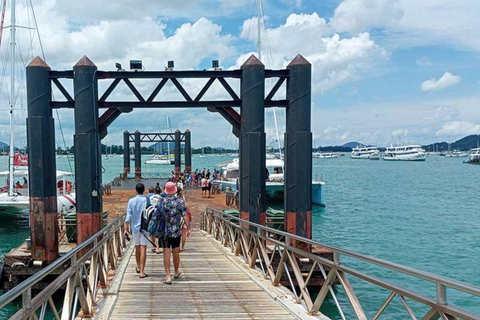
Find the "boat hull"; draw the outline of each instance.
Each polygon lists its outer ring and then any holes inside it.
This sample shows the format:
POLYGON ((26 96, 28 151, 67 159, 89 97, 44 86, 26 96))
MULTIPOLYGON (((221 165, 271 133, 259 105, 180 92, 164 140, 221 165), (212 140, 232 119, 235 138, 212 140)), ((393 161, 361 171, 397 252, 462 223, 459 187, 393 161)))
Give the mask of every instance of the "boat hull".
POLYGON ((425 155, 406 156, 399 156, 393 157, 385 156, 384 155, 383 160, 388 161, 425 161, 427 157, 426 153, 425 155))
POLYGON ((153 160, 148 160, 144 162, 144 164, 148 164, 161 165, 170 165, 171 163, 171 161, 170 160, 156 159, 151 159, 153 160))
MULTIPOLYGON (((266 190, 267 202, 274 202, 276 203, 284 201, 284 182, 266 182, 266 190)), ((312 204, 325 207, 326 206, 325 197, 325 183, 321 181, 312 181, 312 204)), ((218 185, 224 191, 227 187, 234 191, 236 190, 236 183, 233 181, 227 181, 215 180, 211 183, 218 185)))

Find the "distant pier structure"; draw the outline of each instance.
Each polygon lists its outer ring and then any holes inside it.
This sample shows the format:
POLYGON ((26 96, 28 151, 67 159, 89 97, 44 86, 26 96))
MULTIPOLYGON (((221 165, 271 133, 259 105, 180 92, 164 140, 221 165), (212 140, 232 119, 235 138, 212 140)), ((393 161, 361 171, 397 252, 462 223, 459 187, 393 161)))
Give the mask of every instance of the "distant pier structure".
POLYGON ((142 164, 141 157, 141 144, 146 142, 151 143, 175 143, 174 152, 174 168, 176 176, 182 172, 181 165, 181 143, 184 143, 185 163, 185 171, 190 173, 192 166, 191 132, 188 128, 183 134, 178 128, 175 132, 167 133, 142 133, 138 130, 133 133, 129 133, 128 131, 124 131, 123 143, 124 142, 123 148, 124 152, 124 178, 127 178, 128 174, 131 173, 130 162, 130 143, 134 143, 134 157, 135 169, 134 173, 136 179, 141 179, 142 176, 141 171, 142 164))

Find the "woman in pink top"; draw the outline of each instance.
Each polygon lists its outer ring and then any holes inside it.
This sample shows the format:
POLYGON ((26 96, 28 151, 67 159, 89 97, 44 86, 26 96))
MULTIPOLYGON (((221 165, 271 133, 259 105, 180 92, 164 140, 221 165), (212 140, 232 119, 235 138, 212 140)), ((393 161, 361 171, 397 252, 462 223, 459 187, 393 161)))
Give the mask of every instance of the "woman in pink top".
POLYGON ((202 197, 202 198, 206 198, 206 192, 208 188, 207 180, 204 176, 201 181, 202 197))

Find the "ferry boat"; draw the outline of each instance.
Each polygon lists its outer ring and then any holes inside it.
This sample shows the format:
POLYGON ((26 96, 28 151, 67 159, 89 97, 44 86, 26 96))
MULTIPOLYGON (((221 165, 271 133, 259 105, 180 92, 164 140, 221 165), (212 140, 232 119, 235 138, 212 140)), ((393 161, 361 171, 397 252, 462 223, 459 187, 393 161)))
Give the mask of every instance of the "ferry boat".
POLYGON ((338 158, 338 154, 332 153, 324 153, 316 152, 312 154, 313 159, 314 158, 321 159, 327 159, 338 158))
POLYGON ((428 155, 422 148, 420 145, 408 145, 404 146, 395 146, 387 147, 383 155, 383 159, 387 161, 425 161, 428 155))
MULTIPOLYGON (((267 200, 276 202, 284 200, 284 175, 283 171, 284 167, 284 161, 281 159, 266 159, 266 167, 269 173, 266 183, 267 200)), ((239 159, 235 158, 230 162, 222 164, 222 180, 215 180, 211 183, 219 185, 222 190, 228 187, 233 190, 238 189, 237 180, 239 176, 239 159)), ((312 180, 312 203, 321 206, 325 206, 325 185, 324 181, 312 180)))
POLYGON ((467 163, 472 164, 480 165, 480 148, 473 148, 470 153, 470 157, 467 163))
POLYGON ((468 157, 469 155, 469 154, 465 152, 461 152, 457 150, 453 150, 452 152, 448 153, 447 153, 443 156, 448 157, 468 157))
POLYGON ((365 159, 378 158, 380 154, 380 153, 377 147, 367 147, 357 146, 352 149, 351 156, 352 159, 365 159))

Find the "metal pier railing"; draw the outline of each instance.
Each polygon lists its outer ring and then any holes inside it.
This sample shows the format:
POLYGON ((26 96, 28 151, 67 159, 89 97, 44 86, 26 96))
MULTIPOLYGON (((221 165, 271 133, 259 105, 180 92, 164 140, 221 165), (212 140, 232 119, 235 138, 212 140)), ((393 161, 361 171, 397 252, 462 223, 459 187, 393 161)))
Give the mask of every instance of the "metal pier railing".
POLYGON ((448 303, 446 290, 461 292, 469 299, 478 299, 480 295, 480 287, 369 256, 335 247, 247 221, 208 207, 200 219, 201 229, 210 234, 233 252, 241 257, 252 267, 260 268, 265 278, 270 280, 274 285, 278 285, 282 279, 287 277, 298 303, 302 303, 310 313, 316 314, 325 302, 328 293, 332 298, 341 318, 346 319, 347 308, 357 319, 366 320, 368 314, 374 315, 369 318, 375 320, 390 312, 391 319, 419 319, 431 320, 436 319, 480 319, 480 315, 448 303), (379 308, 371 309, 371 303, 368 307, 360 302, 349 278, 364 281, 378 288, 382 288, 387 291, 386 298, 379 308), (432 292, 419 293, 392 282, 392 274, 407 275, 419 280, 434 284, 432 292), (369 275, 345 260, 352 259, 382 269, 382 277, 369 275), (317 296, 308 290, 313 273, 321 273, 325 282, 317 296), (305 248, 321 248, 330 250, 333 254, 331 260, 298 248, 303 246, 305 248), (405 309, 405 317, 398 313, 398 309, 387 308, 397 295, 405 309), (422 306, 426 311, 418 318, 412 307, 413 302, 422 306), (338 284, 344 290, 334 290, 334 284, 338 284), (309 273, 302 269, 305 265, 309 265, 309 273), (338 301, 348 301, 347 305, 338 301), (293 246, 294 241, 298 246, 293 246))
MULTIPOLYGON (((124 239, 124 214, 111 222, 105 227, 86 241, 28 279, 23 282, 13 289, 0 297, 0 309, 21 297, 21 308, 9 319, 35 319, 44 320, 48 313, 53 314, 56 319, 73 319, 80 312, 84 317, 92 314, 93 308, 103 296, 104 291, 113 277, 115 271, 123 256, 127 244, 124 239), (46 287, 34 296, 32 294, 32 288, 43 279, 54 274, 57 269, 66 267, 65 271, 57 277, 46 287), (63 297, 62 308, 58 308, 53 298, 54 294, 56 299, 63 297)), ((67 221, 64 226, 67 228, 67 221)))

